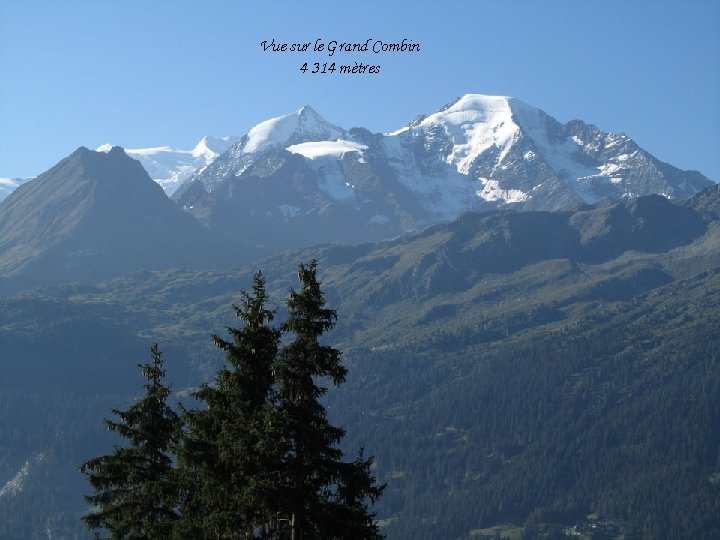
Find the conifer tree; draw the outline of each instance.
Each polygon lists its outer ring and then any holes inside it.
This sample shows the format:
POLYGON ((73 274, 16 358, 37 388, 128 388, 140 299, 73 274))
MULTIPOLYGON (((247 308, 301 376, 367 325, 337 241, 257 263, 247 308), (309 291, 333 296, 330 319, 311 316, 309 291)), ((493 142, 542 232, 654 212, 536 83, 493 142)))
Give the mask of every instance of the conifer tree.
POLYGON ((175 510, 177 499, 176 481, 170 451, 175 439, 179 417, 167 406, 167 399, 172 391, 162 383, 165 373, 162 356, 156 343, 151 347, 151 364, 138 364, 147 380, 145 396, 125 411, 113 410, 119 421, 105 420, 108 429, 115 432, 128 441, 128 446, 116 446, 111 454, 87 460, 79 469, 87 476, 96 493, 85 497, 95 508, 82 517, 87 527, 95 531, 95 539, 108 532, 113 540, 131 540, 168 538, 173 525, 178 516, 175 510))
POLYGON ((226 363, 217 374, 213 385, 203 384, 194 396, 206 408, 184 411, 183 418, 185 429, 180 454, 181 470, 183 474, 185 495, 181 508, 183 516, 176 533, 178 538, 252 538, 266 536, 273 527, 273 509, 270 502, 278 484, 277 457, 283 453, 278 446, 283 444, 278 433, 272 429, 272 365, 278 350, 280 331, 269 327, 274 315, 266 306, 267 297, 263 275, 259 272, 255 275, 252 293, 242 292, 241 306, 233 306, 243 325, 240 329, 228 328, 232 342, 213 335, 215 344, 226 352, 226 363))
POLYGON ((314 262, 300 266, 301 291, 290 291, 287 320, 280 330, 270 327, 275 313, 268 309, 264 278, 257 272, 251 293, 241 292, 241 306, 233 306, 243 325, 239 329, 228 328, 232 341, 213 336, 215 344, 226 352, 226 361, 211 384, 203 384, 193 397, 204 406, 184 411, 180 419, 165 404, 170 391, 160 383, 165 373, 157 346, 152 348, 153 364, 141 366, 149 382, 146 397, 125 412, 115 411, 122 422, 107 422, 107 426, 130 440, 129 448, 116 448, 114 454, 90 460, 82 466, 97 494, 86 498, 98 508, 83 518, 90 528, 110 530, 113 539, 167 538, 188 539, 381 539, 367 504, 377 501, 383 490, 369 473, 372 461, 361 454, 353 461, 346 461, 338 446, 345 432, 330 423, 319 400, 327 390, 321 383, 324 378, 341 385, 346 375, 338 350, 320 343, 320 338, 335 325, 336 312, 326 307, 314 262), (280 350, 281 332, 293 334, 295 338, 280 350), (177 451, 178 470, 172 468, 170 448, 177 451))
POLYGON ((363 458, 362 451, 357 459, 351 462, 342 462, 343 454, 338 445, 344 436, 344 431, 328 422, 325 409, 319 401, 328 389, 321 385, 322 379, 328 379, 336 386, 344 382, 347 370, 340 362, 341 351, 320 343, 320 337, 334 326, 337 312, 325 306, 325 299, 316 276, 317 263, 314 259, 309 265, 300 264, 298 277, 301 285, 300 291, 290 290, 288 304, 288 318, 282 327, 283 331, 294 334, 295 339, 283 348, 275 365, 277 381, 279 415, 288 450, 283 457, 282 483, 278 486, 281 499, 280 514, 291 522, 292 538, 299 540, 320 538, 365 539, 381 538, 373 514, 368 511, 367 504, 375 502, 380 496, 385 486, 377 486, 370 472, 371 460, 363 458))

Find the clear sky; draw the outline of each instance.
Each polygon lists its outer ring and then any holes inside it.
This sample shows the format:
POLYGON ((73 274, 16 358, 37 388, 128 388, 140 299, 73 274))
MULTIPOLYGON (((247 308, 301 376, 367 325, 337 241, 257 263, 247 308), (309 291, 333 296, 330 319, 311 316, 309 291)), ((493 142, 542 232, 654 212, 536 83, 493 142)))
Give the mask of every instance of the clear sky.
POLYGON ((131 148, 168 145, 189 150, 204 135, 242 135, 256 123, 310 104, 328 120, 345 128, 361 126, 380 133, 400 128, 419 114, 433 112, 462 94, 479 93, 515 96, 564 122, 577 117, 608 131, 623 131, 660 159, 685 169, 695 169, 720 182, 720 3, 716 0, 564 0, 328 1, 77 1, 0 0, 0 176, 21 177, 39 174, 81 145, 93 148, 107 142, 131 148), (405 38, 420 45, 420 53, 343 53, 329 59, 326 52, 262 52, 262 40, 281 42, 363 42, 369 38, 395 43, 405 38), (338 63, 381 65, 380 74, 301 74, 301 64, 334 61, 338 63))

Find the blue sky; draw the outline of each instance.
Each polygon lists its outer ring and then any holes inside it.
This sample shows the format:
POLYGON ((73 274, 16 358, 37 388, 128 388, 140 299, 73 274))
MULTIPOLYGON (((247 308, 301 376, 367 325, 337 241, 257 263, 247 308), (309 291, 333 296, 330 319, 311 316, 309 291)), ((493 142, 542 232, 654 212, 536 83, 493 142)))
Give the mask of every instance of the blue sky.
POLYGON ((715 0, 501 1, 471 0, 371 2, 225 1, 74 1, 0 0, 0 176, 33 176, 45 170, 81 145, 93 148, 107 142, 132 148, 167 145, 189 149, 204 135, 241 135, 259 121, 311 105, 330 121, 346 128, 361 126, 377 132, 398 129, 419 114, 433 112, 460 95, 468 93, 511 95, 542 109, 562 122, 578 117, 608 131, 623 131, 660 159, 720 181, 720 3, 715 0), (298 70, 303 62, 332 61, 323 53, 263 52, 259 42, 274 39, 283 42, 407 40, 420 44, 420 53, 393 54, 345 53, 336 57, 338 64, 360 62, 381 65, 380 75, 314 75, 298 70))

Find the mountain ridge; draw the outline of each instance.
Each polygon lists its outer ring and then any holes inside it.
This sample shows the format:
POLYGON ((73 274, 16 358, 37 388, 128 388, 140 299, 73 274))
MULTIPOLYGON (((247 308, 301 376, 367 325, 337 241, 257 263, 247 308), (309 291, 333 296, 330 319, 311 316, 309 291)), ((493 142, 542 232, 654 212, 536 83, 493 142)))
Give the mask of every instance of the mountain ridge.
MULTIPOLYGON (((219 155, 228 149, 239 138, 230 136, 219 138, 207 135, 202 137, 192 150, 182 150, 166 146, 148 148, 124 149, 128 155, 140 161, 145 169, 154 181, 161 185, 168 195, 172 195, 195 171, 200 170, 207 166, 219 155)), ((95 150, 101 152, 109 152, 114 146, 110 144, 103 144, 95 150)))
POLYGON ((384 134, 374 134, 363 128, 341 129, 321 118, 312 108, 306 113, 319 128, 302 133, 295 129, 304 109, 261 123, 206 168, 195 173, 172 197, 185 209, 214 230, 246 230, 254 242, 275 250, 291 247, 283 238, 291 235, 300 246, 320 242, 376 240, 390 238, 435 223, 455 219, 464 212, 506 207, 518 210, 560 210, 598 202, 658 193, 673 199, 684 199, 713 184, 697 172, 679 170, 656 159, 623 134, 606 133, 577 119, 563 125, 543 111, 512 97, 465 94, 434 113, 420 116, 401 129, 384 134), (330 217, 340 214, 351 226, 330 217), (288 122, 290 129, 275 129, 288 122), (277 136, 266 135, 274 130, 281 133, 277 136), (245 201, 255 201, 251 209, 245 201))
POLYGON ((67 171, 68 185, 47 188, 47 178, 61 178, 65 160, 20 188, 0 206, 0 281, 23 282, 19 269, 34 274, 25 284, 59 282, 49 268, 76 269, 76 278, 97 280, 90 269, 104 266, 103 277, 142 267, 127 260, 110 263, 117 257, 92 234, 111 234, 119 250, 131 254, 133 242, 140 239, 147 269, 159 268, 150 253, 150 243, 176 265, 193 268, 226 267, 264 254, 324 243, 361 243, 388 239, 455 219, 467 211, 520 210, 566 210, 604 201, 633 200, 646 193, 677 199, 688 197, 713 184, 698 173, 678 170, 655 159, 624 134, 610 134, 577 120, 562 124, 546 113, 515 98, 465 94, 434 113, 419 117, 403 128, 385 135, 360 128, 344 129, 328 122, 310 106, 257 124, 241 138, 220 140, 229 148, 220 154, 212 149, 217 140, 204 137, 193 151, 180 152, 204 163, 173 195, 174 203, 149 184, 143 166, 129 156, 146 158, 174 152, 164 147, 130 151, 106 147, 99 153, 81 149, 89 163, 108 155, 107 168, 117 166, 126 173, 103 171, 90 188, 81 182, 82 171, 67 171), (99 180, 119 174, 143 181, 114 190, 99 180), (81 215, 94 224, 82 228, 85 240, 70 241, 81 215), (54 264, 26 266, 43 252, 54 264), (138 227, 143 221, 156 233, 151 242, 138 227), (96 200, 94 189, 112 190, 96 200), (136 230, 135 239, 120 229, 136 230), (157 214, 152 225, 144 214, 157 214), (173 248, 163 244, 172 238, 173 248))
POLYGON ((223 254, 223 247, 203 226, 168 199, 159 185, 151 180, 139 162, 131 158, 118 146, 105 153, 92 151, 82 147, 35 179, 23 185, 0 204, 0 290, 6 292, 29 286, 68 281, 96 282, 132 270, 175 267, 199 268, 219 267, 234 259, 223 254))

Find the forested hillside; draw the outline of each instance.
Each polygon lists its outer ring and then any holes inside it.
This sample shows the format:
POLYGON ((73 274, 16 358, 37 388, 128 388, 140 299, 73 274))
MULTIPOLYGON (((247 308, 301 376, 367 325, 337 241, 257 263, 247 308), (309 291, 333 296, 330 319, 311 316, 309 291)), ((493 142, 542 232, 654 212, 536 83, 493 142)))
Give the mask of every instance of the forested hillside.
MULTIPOLYGON (((714 538, 720 535, 720 231, 713 194, 680 206, 656 197, 573 212, 469 214, 452 223, 379 245, 320 247, 277 256, 257 264, 265 271, 271 306, 281 308, 298 261, 316 258, 328 305, 338 310, 338 325, 327 341, 343 351, 349 379, 341 391, 328 394, 326 404, 333 422, 346 428, 345 449, 353 454, 361 445, 375 460, 374 477, 389 484, 376 510, 387 538, 469 538, 498 533, 553 538, 567 531, 594 537, 714 538)), ((0 401, 0 490, 1 538, 38 538, 47 527, 68 538, 83 531, 77 518, 85 508, 79 495, 88 489, 75 467, 113 443, 101 427, 101 417, 134 397, 134 366, 145 357, 150 341, 159 341, 176 399, 183 400, 192 385, 215 372, 221 359, 208 336, 233 323, 231 305, 250 284, 256 266, 225 272, 171 271, 133 274, 96 286, 64 286, 33 291, 0 302, 0 401)))

